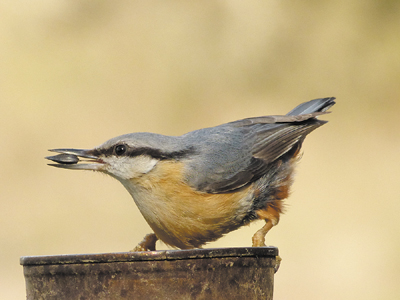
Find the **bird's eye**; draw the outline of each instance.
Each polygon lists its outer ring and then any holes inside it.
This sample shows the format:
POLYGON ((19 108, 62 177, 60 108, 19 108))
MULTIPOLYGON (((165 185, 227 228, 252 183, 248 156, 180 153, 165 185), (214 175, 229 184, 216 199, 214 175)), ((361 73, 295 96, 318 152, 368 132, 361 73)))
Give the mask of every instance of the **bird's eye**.
POLYGON ((122 145, 118 145, 114 148, 116 149, 114 150, 116 155, 118 156, 122 155, 126 152, 127 148, 126 145, 120 144, 122 145))

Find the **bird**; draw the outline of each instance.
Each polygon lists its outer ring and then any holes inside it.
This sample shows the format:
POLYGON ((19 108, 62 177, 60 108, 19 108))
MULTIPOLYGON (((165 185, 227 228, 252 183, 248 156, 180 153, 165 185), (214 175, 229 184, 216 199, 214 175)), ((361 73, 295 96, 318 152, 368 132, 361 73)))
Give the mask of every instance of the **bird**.
POLYGON ((46 157, 51 161, 50 166, 73 170, 90 170, 107 174, 121 182, 132 197, 141 213, 154 232, 148 234, 132 251, 155 251, 157 239, 176 249, 187 249, 200 248, 209 242, 215 241, 224 235, 256 220, 264 220, 265 224, 252 236, 252 247, 265 247, 265 237, 272 227, 277 225, 284 210, 284 199, 288 198, 297 163, 302 155, 300 150, 305 137, 314 130, 328 122, 317 118, 330 112, 326 111, 335 104, 335 97, 317 99, 302 103, 285 115, 273 115, 247 118, 212 127, 195 130, 179 136, 169 136, 146 132, 131 133, 112 138, 99 146, 89 149, 62 148, 48 150, 60 154, 46 157))

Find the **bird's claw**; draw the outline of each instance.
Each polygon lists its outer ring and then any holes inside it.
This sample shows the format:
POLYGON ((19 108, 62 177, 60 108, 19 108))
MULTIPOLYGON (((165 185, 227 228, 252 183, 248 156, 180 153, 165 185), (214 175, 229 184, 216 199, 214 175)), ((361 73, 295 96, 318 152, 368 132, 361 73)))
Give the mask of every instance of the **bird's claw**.
POLYGON ((141 242, 132 250, 129 251, 132 252, 151 251, 155 251, 156 249, 156 243, 158 239, 156 235, 153 233, 150 234, 147 234, 141 242))
POLYGON ((276 273, 279 269, 282 259, 279 255, 275 257, 275 262, 276 260, 274 268, 274 273, 276 273))

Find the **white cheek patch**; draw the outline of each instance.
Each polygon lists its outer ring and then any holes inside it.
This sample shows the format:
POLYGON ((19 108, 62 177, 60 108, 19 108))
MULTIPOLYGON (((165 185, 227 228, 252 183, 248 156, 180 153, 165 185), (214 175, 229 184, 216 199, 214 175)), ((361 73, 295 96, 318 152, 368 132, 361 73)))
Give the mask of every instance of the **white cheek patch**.
POLYGON ((139 177, 140 176, 147 173, 153 169, 156 164, 157 164, 158 160, 144 155, 134 157, 118 157, 114 156, 102 158, 107 165, 106 172, 117 178, 126 180, 139 177))

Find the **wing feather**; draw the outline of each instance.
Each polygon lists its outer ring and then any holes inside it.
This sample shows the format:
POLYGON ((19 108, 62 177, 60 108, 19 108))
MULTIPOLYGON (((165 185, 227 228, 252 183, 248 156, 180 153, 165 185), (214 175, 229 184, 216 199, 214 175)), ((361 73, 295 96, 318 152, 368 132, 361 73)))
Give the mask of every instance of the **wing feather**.
POLYGON ((229 193, 248 185, 265 175, 277 160, 291 159, 291 155, 284 155, 289 154, 292 149, 298 149, 307 135, 314 130, 327 122, 316 119, 317 116, 328 113, 325 110, 334 104, 334 98, 325 98, 310 101, 308 106, 306 102, 291 110, 290 115, 280 116, 269 116, 250 118, 240 120, 215 127, 207 131, 209 139, 214 142, 205 144, 214 147, 202 153, 207 153, 203 158, 191 167, 196 176, 191 178, 192 183, 198 190, 210 193, 229 193), (291 114, 305 112, 305 114, 295 115, 291 114), (313 109, 320 109, 314 112, 313 109))

